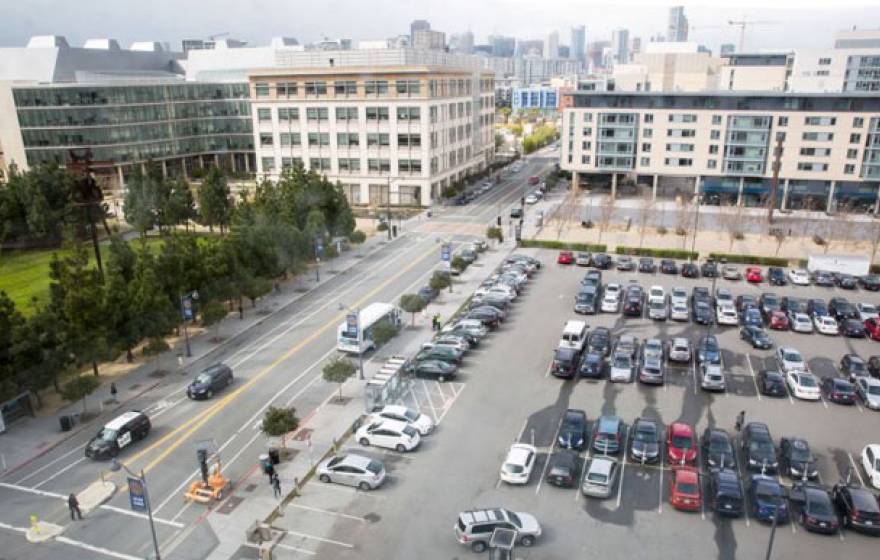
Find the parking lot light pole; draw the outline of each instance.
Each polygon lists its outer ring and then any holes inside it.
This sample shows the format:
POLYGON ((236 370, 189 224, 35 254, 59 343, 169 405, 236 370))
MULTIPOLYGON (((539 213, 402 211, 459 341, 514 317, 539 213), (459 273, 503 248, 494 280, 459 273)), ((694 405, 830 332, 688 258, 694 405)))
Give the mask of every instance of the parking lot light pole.
POLYGON ((770 560, 771 558, 774 543, 776 530, 778 525, 778 520, 780 501, 778 498, 774 500, 774 512, 772 522, 771 530, 769 538, 768 545, 766 553, 765 560, 770 560))
POLYGON ((696 205, 694 223, 694 230, 693 234, 691 251, 691 255, 689 255, 689 262, 693 260, 693 254, 695 251, 695 245, 698 228, 699 218, 699 212, 702 198, 702 194, 698 194, 696 197, 696 205))
POLYGON ((161 560, 160 551, 152 511, 151 503, 146 483, 145 474, 143 470, 138 474, 133 472, 121 462, 114 458, 109 467, 111 471, 116 472, 123 470, 130 476, 138 479, 141 483, 144 491, 144 495, 153 544, 154 550, 154 560, 161 560))

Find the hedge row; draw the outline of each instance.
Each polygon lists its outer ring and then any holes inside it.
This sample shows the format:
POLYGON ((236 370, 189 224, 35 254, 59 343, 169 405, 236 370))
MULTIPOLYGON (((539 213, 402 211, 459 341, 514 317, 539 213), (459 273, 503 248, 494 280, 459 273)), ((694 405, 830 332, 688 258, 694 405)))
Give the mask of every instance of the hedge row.
POLYGON ((548 240, 539 240, 529 239, 527 240, 520 240, 519 245, 524 248, 538 248, 551 249, 581 251, 598 252, 607 252, 607 245, 603 244, 591 244, 572 242, 567 242, 548 240))
POLYGON ((875 264, 870 266, 870 273, 875 274, 880 274, 880 264, 875 264))
POLYGON ((621 255, 641 256, 673 259, 686 260, 697 260, 699 256, 699 252, 693 252, 684 250, 672 249, 650 248, 641 248, 621 246, 617 246, 615 252, 621 255))
POLYGON ((753 255, 720 253, 710 253, 708 257, 717 260, 723 259, 730 263, 748 264, 787 267, 790 259, 778 257, 765 257, 753 255))

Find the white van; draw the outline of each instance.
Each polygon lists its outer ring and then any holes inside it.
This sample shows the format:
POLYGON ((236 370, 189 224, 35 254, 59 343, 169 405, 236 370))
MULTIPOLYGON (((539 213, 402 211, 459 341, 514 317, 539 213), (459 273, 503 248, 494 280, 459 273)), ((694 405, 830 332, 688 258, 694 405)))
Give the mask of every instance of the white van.
POLYGON ((566 322, 559 344, 560 347, 569 347, 578 350, 579 352, 583 350, 586 341, 587 333, 587 325, 584 321, 574 320, 570 320, 566 322))

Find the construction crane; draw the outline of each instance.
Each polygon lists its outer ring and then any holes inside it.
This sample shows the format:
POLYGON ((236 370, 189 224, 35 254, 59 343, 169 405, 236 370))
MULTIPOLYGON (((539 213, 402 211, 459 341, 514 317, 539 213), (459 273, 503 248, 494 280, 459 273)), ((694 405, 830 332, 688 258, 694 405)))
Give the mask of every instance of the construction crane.
POLYGON ((744 18, 740 20, 729 20, 727 25, 736 26, 740 28, 738 51, 742 52, 744 47, 745 31, 747 26, 762 25, 772 25, 779 24, 779 21, 765 20, 747 20, 744 18))

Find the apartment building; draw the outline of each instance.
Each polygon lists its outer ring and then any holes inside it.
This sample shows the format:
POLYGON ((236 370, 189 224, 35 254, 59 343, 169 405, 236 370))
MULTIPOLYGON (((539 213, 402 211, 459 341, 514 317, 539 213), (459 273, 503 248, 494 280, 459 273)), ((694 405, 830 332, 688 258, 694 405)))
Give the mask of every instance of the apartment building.
POLYGON ((259 176, 274 180, 285 170, 298 164, 327 175, 330 180, 340 182, 351 204, 381 206, 389 205, 426 206, 448 185, 486 167, 494 152, 494 79, 492 73, 448 66, 418 65, 394 66, 339 66, 257 70, 249 75, 257 169, 259 176))
POLYGON ((702 203, 762 206, 769 204, 776 147, 782 148, 775 202, 782 209, 877 212, 880 183, 880 97, 863 93, 818 94, 709 92, 697 93, 599 92, 574 91, 563 115, 561 167, 572 172, 574 185, 609 189, 612 196, 650 193, 655 197, 698 197, 702 203))

